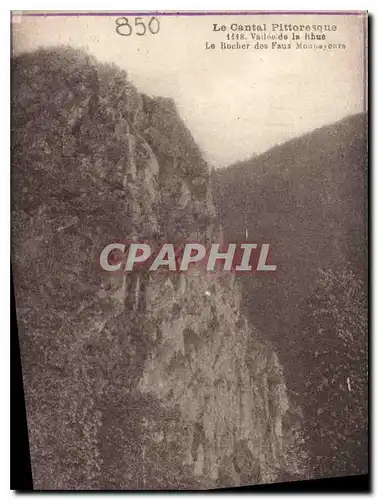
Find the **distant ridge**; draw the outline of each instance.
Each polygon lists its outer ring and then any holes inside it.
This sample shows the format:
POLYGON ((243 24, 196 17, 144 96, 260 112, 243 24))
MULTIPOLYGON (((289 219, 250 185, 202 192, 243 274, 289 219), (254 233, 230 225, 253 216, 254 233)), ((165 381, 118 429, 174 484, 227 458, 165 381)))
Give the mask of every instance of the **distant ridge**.
POLYGON ((273 341, 283 363, 288 386, 303 409, 307 428, 306 441, 313 457, 313 466, 320 476, 367 472, 367 211, 368 205, 367 116, 359 113, 273 148, 259 156, 213 172, 214 198, 226 240, 236 242, 244 240, 247 228, 250 242, 270 242, 273 262, 278 265, 277 272, 268 276, 242 276, 243 303, 246 314, 268 340, 273 341))

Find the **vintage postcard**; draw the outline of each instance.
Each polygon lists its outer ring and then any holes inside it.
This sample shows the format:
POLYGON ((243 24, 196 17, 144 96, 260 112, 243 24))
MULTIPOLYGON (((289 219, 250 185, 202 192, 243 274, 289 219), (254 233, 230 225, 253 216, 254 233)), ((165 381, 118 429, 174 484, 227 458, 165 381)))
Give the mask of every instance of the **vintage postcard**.
POLYGON ((33 480, 35 490, 202 490, 362 474, 368 471, 368 406, 367 215, 368 204, 367 127, 367 12, 55 12, 21 11, 12 13, 12 265, 33 480))

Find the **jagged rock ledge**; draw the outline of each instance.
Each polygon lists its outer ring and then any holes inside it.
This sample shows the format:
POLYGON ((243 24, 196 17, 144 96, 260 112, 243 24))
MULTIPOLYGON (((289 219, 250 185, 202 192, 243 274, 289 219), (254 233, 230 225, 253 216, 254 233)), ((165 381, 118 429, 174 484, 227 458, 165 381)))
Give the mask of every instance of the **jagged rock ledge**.
POLYGON ((151 238, 157 241, 210 240, 216 233, 208 168, 190 133, 180 119, 173 102, 140 94, 128 79, 126 73, 113 66, 100 64, 82 51, 65 48, 20 55, 13 62, 13 112, 12 217, 13 267, 34 484, 36 489, 180 489, 225 487, 303 477, 303 455, 300 449, 300 412, 290 405, 281 365, 270 345, 257 340, 256 332, 239 312, 240 291, 232 277, 198 271, 175 276, 111 276, 101 271, 97 260, 102 249, 110 240, 151 238))

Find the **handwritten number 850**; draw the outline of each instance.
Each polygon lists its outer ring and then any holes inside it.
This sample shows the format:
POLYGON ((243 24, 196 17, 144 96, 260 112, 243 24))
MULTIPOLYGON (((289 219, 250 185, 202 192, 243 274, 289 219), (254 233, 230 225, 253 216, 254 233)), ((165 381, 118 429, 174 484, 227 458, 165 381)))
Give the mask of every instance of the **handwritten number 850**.
MULTIPOLYGON (((133 32, 133 27, 130 23, 128 18, 121 17, 116 19, 116 31, 119 35, 124 36, 130 36, 133 32)), ((143 18, 137 16, 134 20, 135 35, 142 36, 146 34, 147 30, 146 24, 143 22, 143 18)), ((155 34, 159 32, 160 28, 160 24, 159 20, 155 17, 151 17, 147 25, 148 29, 151 34, 155 34)))

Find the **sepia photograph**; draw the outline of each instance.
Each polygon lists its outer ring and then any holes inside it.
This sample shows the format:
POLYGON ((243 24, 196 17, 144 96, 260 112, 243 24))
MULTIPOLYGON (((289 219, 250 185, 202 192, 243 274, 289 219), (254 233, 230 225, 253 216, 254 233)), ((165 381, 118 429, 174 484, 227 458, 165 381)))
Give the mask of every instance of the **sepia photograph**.
POLYGON ((367 11, 247 12, 157 12, 13 11, 11 18, 11 265, 33 489, 39 491, 180 491, 213 490, 365 475, 369 471, 368 409, 368 137, 367 68, 367 11))

